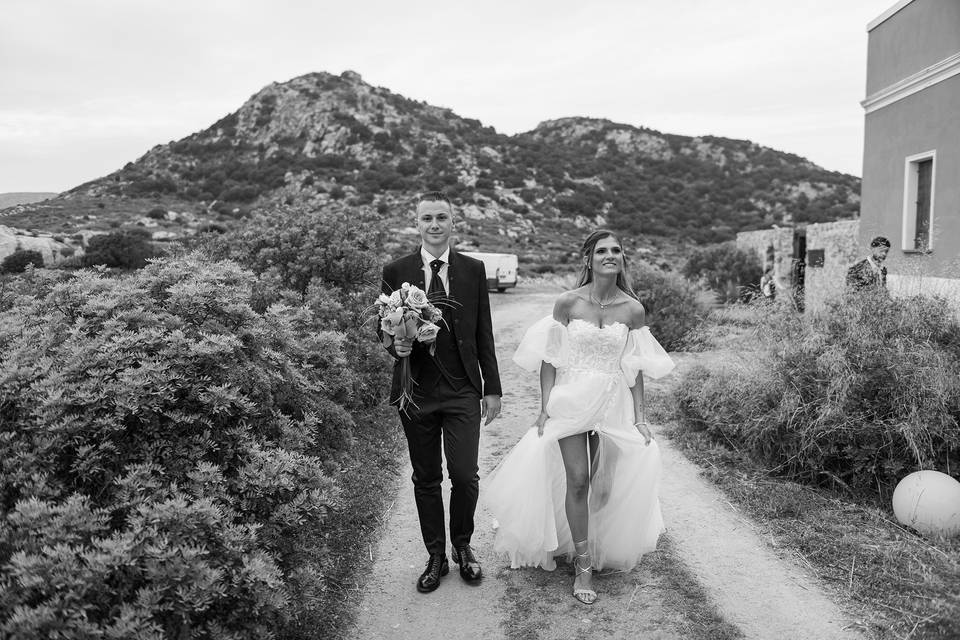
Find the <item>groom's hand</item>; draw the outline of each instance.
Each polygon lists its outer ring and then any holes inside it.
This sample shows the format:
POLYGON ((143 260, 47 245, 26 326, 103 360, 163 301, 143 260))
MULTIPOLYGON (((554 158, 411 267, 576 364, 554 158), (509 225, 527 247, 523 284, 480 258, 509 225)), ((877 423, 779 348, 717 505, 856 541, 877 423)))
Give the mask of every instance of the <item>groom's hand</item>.
POLYGON ((484 426, 488 425, 499 416, 501 409, 501 398, 497 395, 488 395, 483 397, 481 409, 481 417, 485 417, 484 426))
POLYGON ((394 344, 394 350, 398 357, 402 358, 410 355, 412 351, 413 338, 396 338, 394 344))

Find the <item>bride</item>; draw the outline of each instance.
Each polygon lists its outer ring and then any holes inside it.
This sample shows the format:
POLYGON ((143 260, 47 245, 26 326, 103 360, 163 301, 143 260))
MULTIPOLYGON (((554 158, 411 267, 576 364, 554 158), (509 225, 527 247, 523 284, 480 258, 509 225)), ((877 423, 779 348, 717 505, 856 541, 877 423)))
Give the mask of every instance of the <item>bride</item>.
POLYGON ((646 419, 642 373, 658 378, 668 373, 675 364, 645 326, 645 311, 629 283, 623 246, 611 231, 592 232, 581 249, 583 264, 577 289, 563 293, 556 302, 552 314, 529 327, 513 358, 523 368, 540 372, 541 411, 532 427, 489 475, 484 494, 497 523, 494 550, 508 554, 513 568, 536 565, 548 570, 556 569, 555 556, 573 558, 574 574, 573 596, 585 604, 592 604, 597 596, 592 587, 592 569, 632 569, 644 553, 654 550, 663 525, 658 498, 660 455, 646 419))

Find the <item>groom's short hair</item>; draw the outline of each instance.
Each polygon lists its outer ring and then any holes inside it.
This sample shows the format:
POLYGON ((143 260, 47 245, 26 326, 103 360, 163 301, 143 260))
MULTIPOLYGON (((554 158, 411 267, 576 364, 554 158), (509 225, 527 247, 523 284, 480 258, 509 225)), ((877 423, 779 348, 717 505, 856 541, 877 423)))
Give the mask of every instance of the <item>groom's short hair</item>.
POLYGON ((423 202, 446 202, 452 211, 453 205, 450 199, 441 191, 426 191, 426 192, 419 194, 416 201, 416 206, 423 202))

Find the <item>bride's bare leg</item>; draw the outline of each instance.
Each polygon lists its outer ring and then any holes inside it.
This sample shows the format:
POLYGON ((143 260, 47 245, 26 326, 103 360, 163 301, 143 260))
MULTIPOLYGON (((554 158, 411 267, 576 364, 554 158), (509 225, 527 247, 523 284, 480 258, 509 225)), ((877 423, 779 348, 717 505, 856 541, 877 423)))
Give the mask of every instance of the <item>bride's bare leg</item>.
POLYGON ((590 467, 588 454, 587 433, 565 437, 558 441, 560 448, 565 471, 566 481, 565 511, 574 541, 586 540, 588 536, 588 509, 587 502, 590 480, 590 467))
POLYGON ((558 440, 564 465, 566 478, 565 511, 577 553, 574 564, 575 570, 574 590, 576 596, 577 591, 586 591, 593 595, 577 595, 578 599, 590 605, 597 596, 591 590, 592 579, 591 562, 588 550, 588 506, 587 501, 590 483, 590 469, 588 445, 588 435, 578 434, 558 440))

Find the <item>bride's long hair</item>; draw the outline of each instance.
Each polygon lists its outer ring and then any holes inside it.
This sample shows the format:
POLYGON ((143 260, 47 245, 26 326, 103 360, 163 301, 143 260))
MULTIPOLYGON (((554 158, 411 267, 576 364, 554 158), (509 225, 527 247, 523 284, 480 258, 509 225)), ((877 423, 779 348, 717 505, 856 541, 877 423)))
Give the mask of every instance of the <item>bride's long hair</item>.
POLYGON ((628 273, 628 260, 622 242, 614 232, 607 230, 598 230, 591 233, 585 240, 581 248, 580 253, 582 259, 581 268, 578 278, 577 287, 583 286, 593 281, 592 266, 592 256, 596 246, 599 241, 606 238, 614 238, 620 247, 623 267, 617 277, 616 283, 617 287, 632 298, 640 300, 632 286, 628 273))

